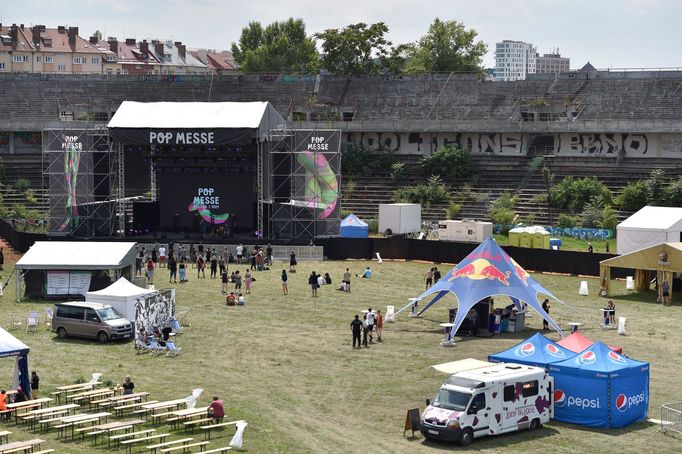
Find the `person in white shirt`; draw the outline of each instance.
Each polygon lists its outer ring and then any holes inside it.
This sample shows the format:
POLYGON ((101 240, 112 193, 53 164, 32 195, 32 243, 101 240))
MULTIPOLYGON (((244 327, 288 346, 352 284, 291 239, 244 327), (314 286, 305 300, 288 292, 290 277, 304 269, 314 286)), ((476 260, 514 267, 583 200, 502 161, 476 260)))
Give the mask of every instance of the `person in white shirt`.
POLYGON ((166 249, 163 245, 159 247, 158 252, 159 250, 160 267, 166 267, 166 249))
POLYGON ((373 333, 375 322, 375 315, 371 307, 368 310, 366 318, 368 327, 368 331, 370 342, 371 344, 373 341, 373 333))
POLYGON ((240 243, 236 248, 237 258, 237 263, 242 263, 243 251, 243 247, 240 243))

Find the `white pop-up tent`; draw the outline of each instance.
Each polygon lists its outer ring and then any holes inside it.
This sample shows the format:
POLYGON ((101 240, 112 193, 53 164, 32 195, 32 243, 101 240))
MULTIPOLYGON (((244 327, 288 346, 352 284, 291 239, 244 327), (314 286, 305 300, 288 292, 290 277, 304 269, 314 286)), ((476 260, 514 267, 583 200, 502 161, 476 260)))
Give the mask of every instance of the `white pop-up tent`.
POLYGON ((117 311, 126 318, 135 322, 136 312, 135 304, 138 299, 157 293, 155 290, 149 290, 133 284, 125 278, 122 277, 108 287, 101 290, 86 293, 86 301, 91 302, 111 305, 117 311))
POLYGON ((682 208, 650 206, 645 206, 617 226, 617 253, 621 255, 663 243, 672 243, 682 241, 682 208))

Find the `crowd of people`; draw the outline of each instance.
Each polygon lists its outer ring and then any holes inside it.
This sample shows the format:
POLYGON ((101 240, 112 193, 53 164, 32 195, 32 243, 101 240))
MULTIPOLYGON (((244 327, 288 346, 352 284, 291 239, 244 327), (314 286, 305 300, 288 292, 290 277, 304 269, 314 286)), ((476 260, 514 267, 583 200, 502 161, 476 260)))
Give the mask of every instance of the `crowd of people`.
POLYGON ((6 414, 8 418, 10 413, 4 413, 7 409, 7 405, 13 403, 17 403, 26 401, 30 399, 38 399, 40 396, 40 378, 36 371, 32 371, 30 378, 30 390, 25 390, 19 385, 12 393, 8 392, 4 389, 0 389, 0 417, 6 414))
POLYGON ((377 342, 382 342, 382 333, 384 320, 380 310, 373 311, 371 307, 366 311, 362 311, 364 312, 362 320, 360 320, 360 316, 356 314, 350 325, 352 333, 352 348, 369 348, 369 344, 374 343, 374 332, 377 336, 377 342))

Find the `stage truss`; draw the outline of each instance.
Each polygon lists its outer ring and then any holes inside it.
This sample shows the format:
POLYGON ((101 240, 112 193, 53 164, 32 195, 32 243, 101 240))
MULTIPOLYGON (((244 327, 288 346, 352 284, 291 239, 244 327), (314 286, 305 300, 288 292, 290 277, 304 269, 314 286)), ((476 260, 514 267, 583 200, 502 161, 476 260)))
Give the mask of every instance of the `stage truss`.
POLYGON ((277 239, 311 240, 317 237, 334 236, 339 234, 341 163, 341 132, 337 130, 291 130, 284 128, 270 130, 267 145, 268 151, 267 168, 268 180, 265 186, 267 190, 264 205, 270 206, 269 229, 269 237, 277 239))
POLYGON ((50 236, 87 238, 116 236, 122 232, 115 219, 124 217, 118 201, 122 199, 122 170, 123 162, 121 148, 112 148, 107 127, 103 125, 87 129, 64 128, 43 130, 43 167, 47 176, 50 200, 49 218, 50 236))

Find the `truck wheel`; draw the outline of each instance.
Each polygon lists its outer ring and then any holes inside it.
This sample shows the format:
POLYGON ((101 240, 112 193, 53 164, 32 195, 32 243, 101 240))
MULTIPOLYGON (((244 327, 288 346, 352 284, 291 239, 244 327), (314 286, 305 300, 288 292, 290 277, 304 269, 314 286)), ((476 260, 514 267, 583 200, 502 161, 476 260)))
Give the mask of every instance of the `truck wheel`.
POLYGON ((532 431, 537 429, 541 426, 540 421, 540 420, 536 418, 531 421, 529 427, 529 431, 532 431))
POLYGON ((459 442, 461 446, 467 446, 471 444, 473 440, 473 434, 471 429, 468 428, 463 430, 460 436, 459 442))
POLYGON ((103 344, 108 342, 109 341, 109 337, 106 332, 102 331, 100 331, 97 336, 98 341, 103 344))
POLYGON ((63 339, 65 339, 68 335, 68 334, 65 328, 61 327, 57 329, 57 334, 58 338, 63 339))

